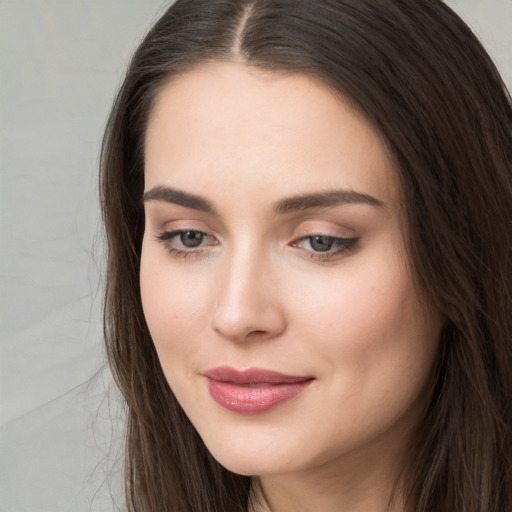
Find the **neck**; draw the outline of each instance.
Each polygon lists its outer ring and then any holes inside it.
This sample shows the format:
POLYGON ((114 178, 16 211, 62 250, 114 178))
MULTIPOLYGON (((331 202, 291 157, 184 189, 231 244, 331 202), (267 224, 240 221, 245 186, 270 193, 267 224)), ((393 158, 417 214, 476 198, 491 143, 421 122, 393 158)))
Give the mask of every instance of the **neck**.
POLYGON ((393 486, 383 488, 370 484, 348 489, 343 486, 335 487, 326 483, 317 483, 316 487, 306 483, 287 481, 274 481, 270 482, 265 480, 254 485, 254 500, 249 508, 249 512, 288 512, 292 510, 296 512, 341 512, 406 512, 405 506, 397 498, 392 499, 393 486))

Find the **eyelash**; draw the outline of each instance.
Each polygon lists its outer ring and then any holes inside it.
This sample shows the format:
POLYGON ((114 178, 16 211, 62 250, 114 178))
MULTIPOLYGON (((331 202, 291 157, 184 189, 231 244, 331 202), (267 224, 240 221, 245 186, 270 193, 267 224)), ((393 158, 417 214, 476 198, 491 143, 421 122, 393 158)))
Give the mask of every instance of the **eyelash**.
MULTIPOLYGON (((296 247, 304 251, 311 259, 319 261, 326 261, 335 259, 348 254, 352 253, 359 239, 355 237, 353 238, 345 238, 319 234, 312 234, 300 238, 294 241, 289 245, 296 247), (329 240, 327 242, 340 247, 335 250, 329 249, 325 251, 315 251, 314 249, 308 250, 299 245, 308 240, 310 246, 313 239, 322 238, 329 240)), ((202 243, 204 239, 216 239, 201 230, 185 229, 183 230, 177 230, 169 232, 163 232, 156 236, 157 240, 164 244, 166 250, 174 256, 185 258, 193 256, 199 256, 204 250, 205 244, 202 243), (173 246, 172 243, 173 239, 183 236, 188 233, 197 234, 203 237, 199 245, 193 248, 188 248, 180 249, 173 246)), ((217 245, 216 242, 210 245, 217 245)))
POLYGON ((335 237, 335 236, 316 234, 315 234, 302 237, 291 243, 292 246, 300 248, 307 252, 308 256, 312 259, 319 261, 326 261, 336 259, 342 256, 347 255, 353 252, 359 239, 357 237, 351 238, 335 237), (339 246, 336 250, 329 249, 325 251, 321 251, 309 250, 299 247, 299 244, 308 241, 310 246, 313 239, 320 238, 328 239, 331 244, 339 246))
MULTIPOLYGON (((187 257, 199 255, 203 250, 203 244, 202 243, 195 248, 189 248, 179 249, 173 246, 172 243, 173 239, 180 237, 188 233, 193 233, 201 235, 205 238, 213 239, 214 238, 199 230, 187 229, 177 230, 170 232, 163 232, 156 236, 159 241, 163 243, 165 247, 173 256, 186 258, 187 257)), ((212 245, 217 245, 216 243, 212 245)))

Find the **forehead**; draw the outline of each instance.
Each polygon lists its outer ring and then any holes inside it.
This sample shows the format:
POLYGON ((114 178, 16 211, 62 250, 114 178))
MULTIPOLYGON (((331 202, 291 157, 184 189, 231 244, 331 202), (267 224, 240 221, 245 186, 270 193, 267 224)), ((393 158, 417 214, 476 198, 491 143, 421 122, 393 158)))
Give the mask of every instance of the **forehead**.
POLYGON ((367 119, 350 103, 313 78, 302 74, 288 74, 264 71, 237 63, 207 63, 174 78, 159 92, 150 117, 145 140, 145 171, 146 189, 161 185, 191 189, 203 194, 214 191, 220 180, 231 195, 264 193, 269 200, 278 200, 281 196, 334 188, 342 188, 371 194, 387 203, 397 202, 398 182, 393 162, 382 137, 367 119))

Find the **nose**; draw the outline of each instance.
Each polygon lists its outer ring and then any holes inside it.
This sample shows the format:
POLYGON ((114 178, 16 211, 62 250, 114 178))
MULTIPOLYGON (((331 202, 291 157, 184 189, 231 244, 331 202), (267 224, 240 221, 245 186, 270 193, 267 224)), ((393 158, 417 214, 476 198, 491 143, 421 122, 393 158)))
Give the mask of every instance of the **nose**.
POLYGON ((218 293, 212 316, 212 328, 217 334, 230 341, 237 342, 247 342, 251 340, 267 340, 277 337, 284 332, 286 325, 286 320, 274 270, 261 254, 251 254, 250 249, 233 255, 225 264, 224 271, 219 274, 218 293))

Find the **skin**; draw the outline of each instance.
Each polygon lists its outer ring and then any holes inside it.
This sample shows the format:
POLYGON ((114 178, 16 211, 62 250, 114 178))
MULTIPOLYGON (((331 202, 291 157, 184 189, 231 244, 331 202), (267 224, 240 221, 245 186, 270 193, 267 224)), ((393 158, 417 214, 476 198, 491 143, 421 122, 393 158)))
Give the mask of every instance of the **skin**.
POLYGON ((240 63, 207 63, 173 79, 163 88, 154 106, 147 128, 145 162, 145 192, 165 187, 204 197, 215 209, 209 212, 146 196, 146 224, 141 263, 141 289, 144 312, 161 364, 172 390, 214 457, 224 466, 237 473, 257 476, 255 490, 265 501, 253 510, 290 511, 384 511, 397 475, 407 461, 407 448, 425 408, 426 392, 438 348, 440 319, 416 289, 404 241, 404 217, 399 198, 399 181, 394 164, 379 133, 348 101, 341 99, 313 78, 298 74, 268 73, 240 63), (219 366, 230 366, 241 370, 258 367, 296 376, 312 376, 315 380, 299 395, 264 413, 242 414, 226 410, 211 398, 203 371, 219 366), (274 204, 290 197, 342 189, 373 197, 377 204, 359 202, 276 213, 274 204), (185 247, 179 235, 163 240, 158 237, 179 230, 200 232, 198 248, 185 247), (332 250, 320 252, 311 237, 315 235, 334 237, 332 250))

